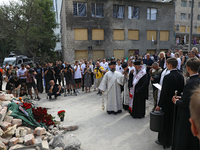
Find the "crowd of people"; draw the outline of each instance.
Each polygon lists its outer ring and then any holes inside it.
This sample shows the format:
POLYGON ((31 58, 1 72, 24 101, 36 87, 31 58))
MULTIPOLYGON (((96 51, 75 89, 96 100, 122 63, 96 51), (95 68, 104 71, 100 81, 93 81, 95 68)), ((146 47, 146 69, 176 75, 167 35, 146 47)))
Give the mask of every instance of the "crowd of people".
MULTIPOLYGON (((191 118, 189 123, 190 113, 189 106, 193 90, 200 84, 199 71, 200 62, 199 57, 198 50, 195 46, 192 50, 184 54, 182 50, 175 49, 174 53, 170 50, 167 52, 162 52, 152 55, 148 53, 144 55, 132 55, 127 58, 115 59, 115 57, 99 59, 99 57, 96 61, 90 60, 78 60, 71 64, 67 62, 56 61, 54 66, 53 63, 46 63, 42 64, 36 63, 36 67, 22 64, 21 68, 13 67, 12 64, 8 64, 3 68, 0 69, 0 92, 2 89, 3 80, 6 80, 6 90, 8 94, 13 93, 15 97, 29 95, 32 100, 33 98, 33 90, 37 100, 41 100, 38 93, 44 93, 44 88, 50 100, 54 94, 55 98, 61 95, 63 87, 66 91, 66 94, 76 94, 82 92, 91 92, 92 85, 99 96, 107 89, 107 93, 106 110, 108 114, 117 114, 122 112, 122 109, 127 110, 133 118, 145 118, 146 100, 149 100, 149 86, 153 86, 153 93, 154 105, 151 110, 159 111, 161 110, 165 113, 164 122, 164 131, 159 133, 156 143, 166 148, 172 145, 172 149, 177 150, 184 150, 192 149, 194 150, 199 148, 198 141, 192 134, 190 127, 190 122, 195 126, 195 118, 191 118), (156 83, 160 85, 161 89, 155 86, 156 83), (3 79, 3 75, 6 75, 5 79, 3 79)), ((196 131, 197 127, 193 130, 196 131)))

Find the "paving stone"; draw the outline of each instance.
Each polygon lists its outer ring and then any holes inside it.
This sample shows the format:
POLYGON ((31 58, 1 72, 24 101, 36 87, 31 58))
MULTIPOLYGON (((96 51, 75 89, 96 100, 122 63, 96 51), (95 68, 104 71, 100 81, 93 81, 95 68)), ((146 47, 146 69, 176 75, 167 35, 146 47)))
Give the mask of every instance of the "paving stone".
POLYGON ((13 117, 11 116, 5 116, 4 121, 11 123, 12 123, 13 117))
POLYGON ((1 129, 2 127, 3 131, 6 131, 9 126, 10 128, 11 124, 11 123, 3 121, 5 122, 1 123, 1 129))
POLYGON ((42 135, 46 133, 46 129, 45 128, 37 127, 36 129, 35 127, 34 134, 37 135, 42 135))
POLYGON ((13 119, 12 122, 13 126, 14 124, 18 124, 16 125, 19 126, 22 124, 22 119, 13 119))
POLYGON ((49 145, 47 141, 45 140, 43 140, 42 143, 42 150, 49 150, 49 145))
POLYGON ((33 134, 29 134, 24 137, 24 141, 25 145, 34 145, 35 143, 36 142, 33 134))
POLYGON ((0 142, 0 150, 7 150, 7 148, 3 142, 1 140, 0 142))
POLYGON ((0 141, 4 143, 6 145, 8 145, 9 140, 4 138, 1 138, 0 136, 0 141))

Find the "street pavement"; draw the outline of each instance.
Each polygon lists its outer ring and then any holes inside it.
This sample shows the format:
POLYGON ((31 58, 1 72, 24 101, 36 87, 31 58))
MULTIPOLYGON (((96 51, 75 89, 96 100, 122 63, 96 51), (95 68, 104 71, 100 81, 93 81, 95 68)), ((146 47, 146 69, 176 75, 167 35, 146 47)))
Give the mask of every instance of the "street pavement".
POLYGON ((64 94, 63 94, 55 100, 55 99, 50 100, 46 98, 46 94, 40 94, 41 99, 38 103, 38 106, 51 108, 47 111, 57 118, 55 120, 60 120, 56 113, 60 110, 66 110, 64 123, 62 124, 67 125, 78 125, 79 129, 75 131, 66 134, 72 134, 76 136, 81 142, 81 150, 159 150, 163 149, 162 146, 156 144, 155 141, 157 138, 157 133, 150 130, 149 126, 150 116, 149 114, 153 107, 152 89, 150 87, 150 99, 146 101, 146 114, 145 118, 141 119, 133 119, 126 110, 120 114, 114 115, 109 115, 104 111, 102 109, 102 97, 106 98, 106 92, 102 96, 98 96, 96 91, 92 88, 90 93, 82 92, 76 96, 70 96, 64 97, 64 94))

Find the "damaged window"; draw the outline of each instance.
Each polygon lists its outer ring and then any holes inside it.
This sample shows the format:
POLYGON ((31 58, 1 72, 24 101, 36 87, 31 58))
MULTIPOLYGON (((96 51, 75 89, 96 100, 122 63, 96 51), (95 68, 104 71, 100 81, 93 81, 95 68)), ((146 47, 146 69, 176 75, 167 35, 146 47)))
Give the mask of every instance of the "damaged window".
POLYGON ((104 16, 103 13, 104 15, 103 8, 103 4, 93 4, 91 5, 92 7, 92 17, 103 17, 104 16))
POLYGON ((86 16, 86 10, 87 8, 86 3, 83 3, 73 2, 73 15, 76 16, 86 16))
POLYGON ((113 18, 124 18, 124 6, 118 5, 113 5, 113 18))
POLYGON ((139 19, 139 7, 135 6, 128 6, 128 18, 131 19, 139 19))

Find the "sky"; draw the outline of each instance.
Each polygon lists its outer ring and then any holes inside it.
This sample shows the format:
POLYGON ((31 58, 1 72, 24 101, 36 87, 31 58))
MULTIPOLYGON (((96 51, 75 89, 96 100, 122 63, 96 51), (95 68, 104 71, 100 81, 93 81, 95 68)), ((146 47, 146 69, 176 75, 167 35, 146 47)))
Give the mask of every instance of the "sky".
POLYGON ((0 4, 7 3, 10 1, 19 1, 17 0, 0 0, 0 4))

